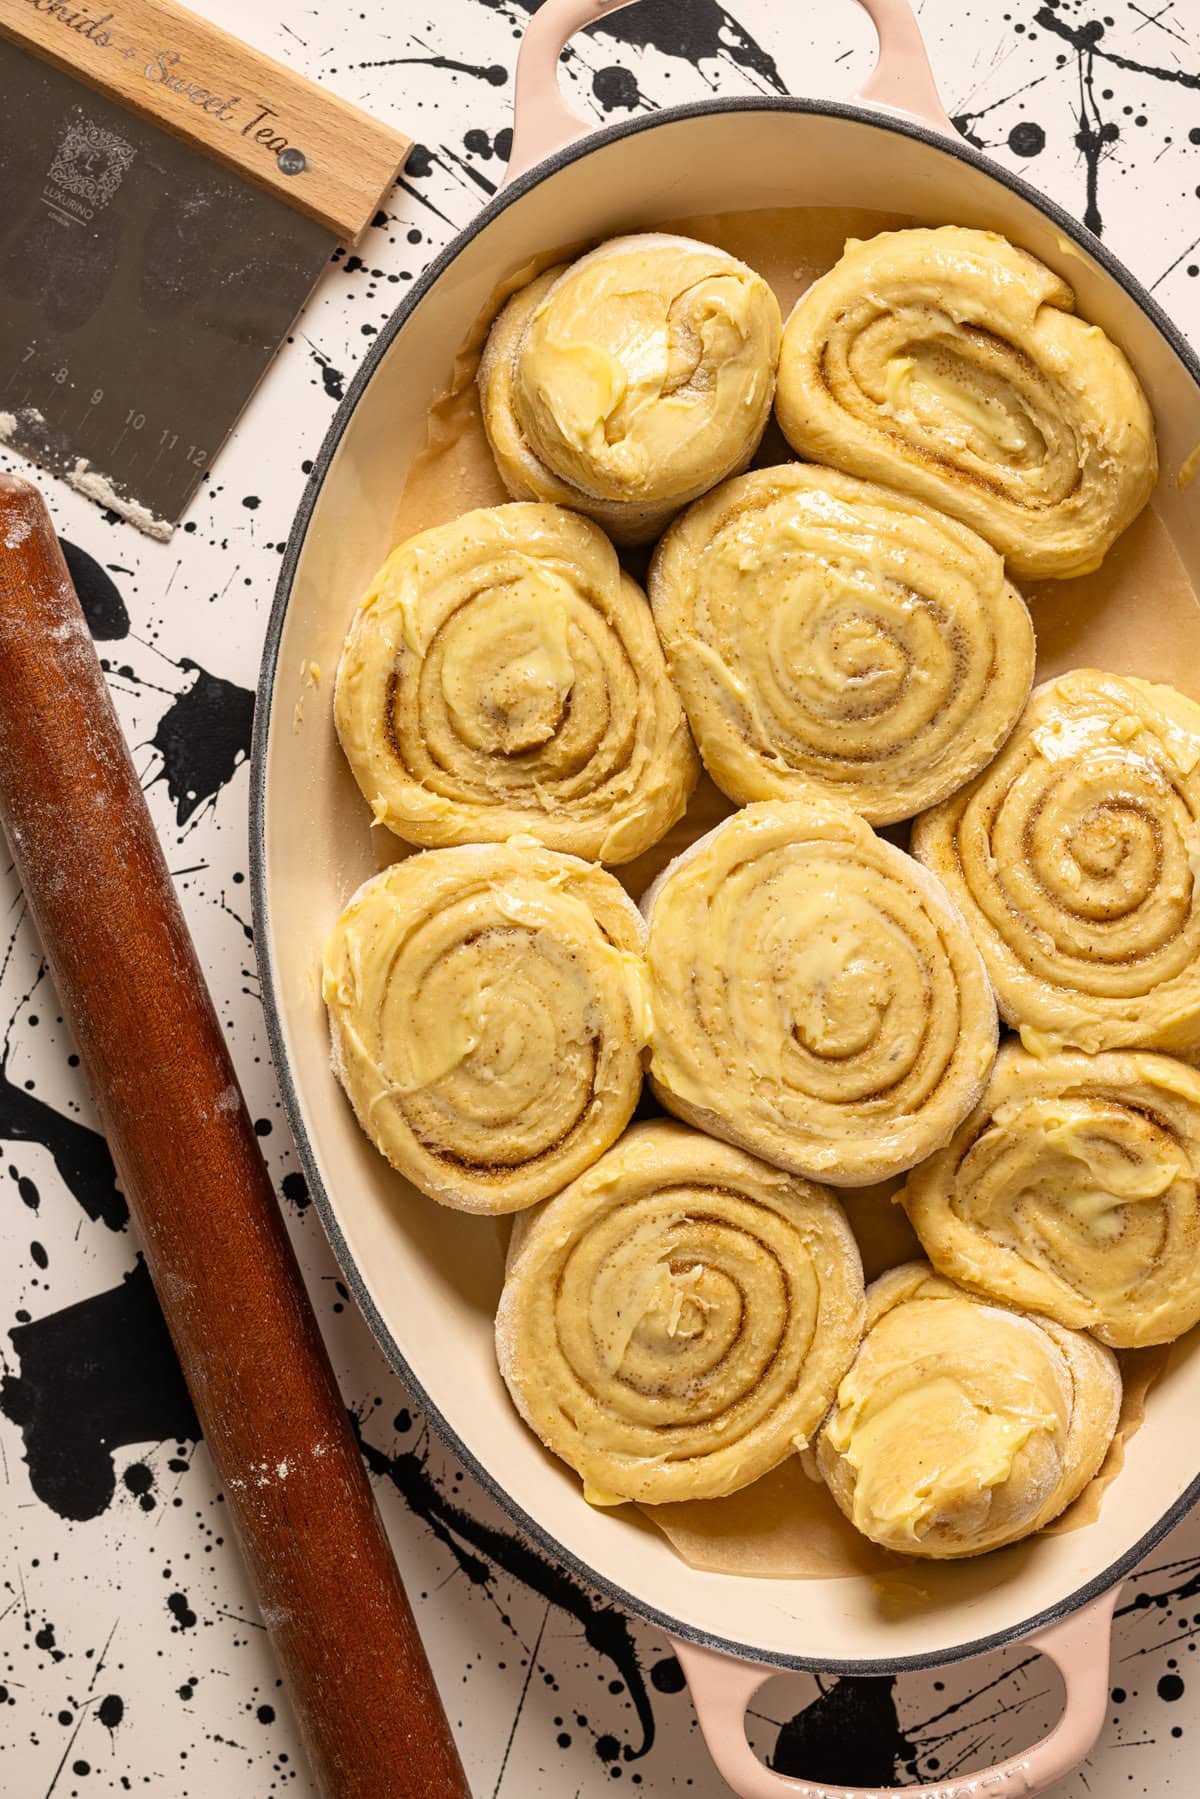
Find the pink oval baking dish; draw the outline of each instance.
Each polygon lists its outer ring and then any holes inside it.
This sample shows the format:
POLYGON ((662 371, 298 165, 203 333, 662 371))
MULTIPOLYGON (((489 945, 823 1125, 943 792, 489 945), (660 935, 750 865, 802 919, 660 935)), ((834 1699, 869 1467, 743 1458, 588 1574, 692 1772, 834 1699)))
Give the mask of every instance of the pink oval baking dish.
MULTIPOLYGON (((745 1740, 744 1714, 757 1689, 780 1668, 864 1675, 931 1667, 1022 1640, 1051 1656, 1067 1682, 1064 1716, 1045 1741, 994 1769, 904 1793, 926 1799, 1040 1794, 1076 1766, 1095 1743, 1106 1709, 1109 1627, 1120 1581, 1200 1496, 1200 1457, 1194 1425, 1200 1390, 1195 1346, 1177 1351, 1095 1523, 966 1563, 920 1567, 929 1600, 906 1616, 884 1615, 865 1577, 799 1582, 708 1574, 687 1568, 659 1534, 585 1505, 576 1478, 546 1455, 510 1405, 496 1368, 491 1328, 503 1265, 496 1227, 415 1199, 360 1132, 332 1076, 318 971, 321 941, 348 894, 376 867, 359 797, 330 727, 295 732, 296 669, 313 661, 332 677, 347 620, 390 547, 398 487, 461 341, 501 278, 539 251, 705 213, 797 205, 864 206, 1001 231, 1070 279, 1081 314, 1101 325, 1132 357, 1158 418, 1162 473, 1154 502, 1200 592, 1200 507, 1178 475, 1200 440, 1200 362, 1132 275, 1065 213, 960 140, 943 112, 907 0, 861 0, 879 35, 878 63, 859 94, 846 105, 776 97, 712 99, 590 130, 567 106, 557 87, 557 59, 571 34, 629 0, 546 0, 530 21, 518 64, 513 152, 505 187, 433 263, 379 337, 341 405, 313 471, 284 559, 259 685, 252 777, 252 869, 259 962, 272 1049, 295 1138, 321 1215, 346 1278, 384 1351, 483 1485, 550 1554, 675 1638, 714 1763, 740 1799, 835 1799, 828 1789, 770 1772, 745 1740)), ((865 1799, 839 1785, 836 1799, 865 1799)))

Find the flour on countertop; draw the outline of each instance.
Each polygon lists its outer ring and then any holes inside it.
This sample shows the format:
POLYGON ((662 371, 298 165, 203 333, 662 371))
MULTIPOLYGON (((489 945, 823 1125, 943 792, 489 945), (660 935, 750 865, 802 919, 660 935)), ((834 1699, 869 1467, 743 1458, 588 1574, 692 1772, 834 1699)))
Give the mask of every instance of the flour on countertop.
POLYGON ((93 469, 87 460, 80 458, 65 476, 68 486, 121 517, 145 534, 158 541, 167 542, 173 536, 175 528, 170 522, 158 518, 142 505, 119 494, 108 477, 93 469))

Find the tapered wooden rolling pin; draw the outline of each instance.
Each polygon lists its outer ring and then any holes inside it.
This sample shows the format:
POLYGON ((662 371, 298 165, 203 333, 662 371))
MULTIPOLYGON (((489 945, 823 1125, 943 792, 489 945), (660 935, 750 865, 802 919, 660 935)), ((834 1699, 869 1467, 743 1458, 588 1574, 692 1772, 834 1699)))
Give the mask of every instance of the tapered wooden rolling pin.
POLYGON ((470 1799, 466 1782, 227 1051, 105 681, 42 498, 29 483, 0 474, 0 816, 93 1094, 315 1772, 329 1799, 470 1799))

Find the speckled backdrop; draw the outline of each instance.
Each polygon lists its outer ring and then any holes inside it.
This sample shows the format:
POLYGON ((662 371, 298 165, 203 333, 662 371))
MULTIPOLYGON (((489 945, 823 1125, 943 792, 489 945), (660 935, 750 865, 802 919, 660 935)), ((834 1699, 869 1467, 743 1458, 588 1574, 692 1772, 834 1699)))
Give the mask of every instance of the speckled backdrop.
MULTIPOLYGON (((619 1614, 524 1542, 425 1425, 346 1298, 289 1143, 264 1043, 247 894, 247 760, 257 662, 280 555, 309 465, 349 375, 418 269, 482 204, 503 171, 516 40, 534 0, 400 0, 388 8, 207 0, 203 10, 419 139, 402 180, 356 256, 337 258, 172 544, 155 545, 56 485, 49 495, 218 1004, 421 1622, 477 1799, 585 1799, 635 1786, 657 1794, 724 1792, 704 1756, 677 1663, 655 1633, 619 1614)), ((17 885, 0 849, 0 1786, 7 1799, 151 1791, 165 1799, 258 1799, 313 1790, 225 1522, 225 1508, 178 1374, 17 885)), ((1200 0, 925 0, 919 11, 948 109, 965 135, 1067 205, 1128 262, 1193 338, 1200 336, 1200 0)), ((1018 1650, 933 1679, 773 1683, 754 1720, 757 1746, 781 1769, 811 1777, 872 1784, 965 1771, 1034 1738, 1052 1718, 1057 1691, 1045 1664, 1018 1650)), ((574 46, 564 76, 579 103, 600 118, 721 90, 846 95, 868 67, 870 27, 851 4, 736 0, 735 17, 710 0, 645 0, 574 46)), ((1184 1524, 1128 1586, 1116 1627, 1110 1714, 1097 1756, 1060 1790, 1071 1799, 1195 1793, 1200 1713, 1200 1519, 1184 1524)))

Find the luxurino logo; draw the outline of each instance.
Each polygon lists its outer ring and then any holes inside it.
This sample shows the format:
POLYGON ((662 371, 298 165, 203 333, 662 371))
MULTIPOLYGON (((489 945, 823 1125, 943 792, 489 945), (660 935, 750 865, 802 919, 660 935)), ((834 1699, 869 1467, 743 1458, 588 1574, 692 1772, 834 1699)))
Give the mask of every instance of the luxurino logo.
POLYGON ((117 133, 87 118, 80 110, 67 124, 48 173, 44 198, 55 210, 79 220, 89 220, 113 199, 136 155, 135 148, 117 133))

